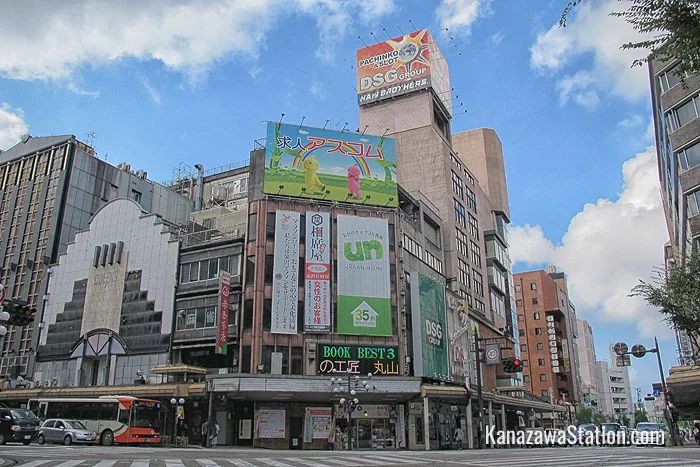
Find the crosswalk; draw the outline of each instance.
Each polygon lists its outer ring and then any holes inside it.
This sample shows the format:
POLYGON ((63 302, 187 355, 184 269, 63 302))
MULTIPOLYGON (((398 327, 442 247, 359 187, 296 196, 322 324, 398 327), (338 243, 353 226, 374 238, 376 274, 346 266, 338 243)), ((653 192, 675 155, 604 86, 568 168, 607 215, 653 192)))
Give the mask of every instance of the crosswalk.
MULTIPOLYGON (((484 459, 469 459, 468 465, 478 467, 514 466, 523 467, 540 467, 544 465, 548 467, 578 467, 595 466, 616 467, 623 466, 628 467, 633 466, 637 467, 700 466, 700 460, 677 457, 663 457, 639 455, 631 452, 621 452, 608 454, 598 451, 587 453, 580 451, 576 454, 552 456, 551 451, 546 455, 517 455, 490 456, 484 459)), ((463 460, 442 460, 439 462, 465 465, 463 460)))

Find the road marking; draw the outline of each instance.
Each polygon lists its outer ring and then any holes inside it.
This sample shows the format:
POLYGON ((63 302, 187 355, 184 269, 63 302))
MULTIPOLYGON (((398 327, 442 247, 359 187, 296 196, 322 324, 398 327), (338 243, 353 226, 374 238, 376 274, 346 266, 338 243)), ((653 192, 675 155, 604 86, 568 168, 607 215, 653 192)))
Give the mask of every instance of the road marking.
POLYGON ((55 466, 56 467, 73 467, 77 465, 82 463, 84 460, 82 459, 78 459, 80 460, 69 460, 55 466))
POLYGON ((167 467, 184 467, 184 465, 181 459, 164 459, 165 465, 167 467))
POLYGON ((273 467, 294 467, 289 464, 283 463, 270 458, 255 458, 254 460, 261 462, 267 465, 269 465, 273 467))
POLYGON ((387 463, 389 461, 396 464, 406 464, 425 463, 429 462, 425 460, 419 461, 408 459, 403 459, 398 457, 388 456, 373 455, 372 457, 373 461, 375 459, 383 460, 387 463))
POLYGON ((257 467, 253 464, 244 460, 240 459, 223 459, 233 464, 234 465, 241 467, 257 467))
POLYGON ((95 467, 111 467, 118 461, 116 460, 103 460, 92 466, 95 467))
MULTIPOLYGON (((350 462, 337 458, 324 458, 324 461, 329 463, 332 464, 344 466, 357 466, 358 464, 358 460, 360 459, 364 461, 365 460, 367 459, 363 458, 357 458, 357 460, 352 460, 354 461, 350 462)), ((382 465, 384 464, 386 463, 382 463, 382 465)))
POLYGON ((204 467, 220 467, 220 465, 210 459, 196 459, 197 462, 204 467))
POLYGON ((136 460, 132 462, 130 467, 149 467, 149 460, 136 460))
MULTIPOLYGON (((285 458, 285 460, 287 460, 305 465, 312 467, 330 467, 329 464, 326 464, 315 462, 309 459, 297 458, 285 458)), ((319 458, 322 459, 324 458, 319 458)))
POLYGON ((23 464, 22 464, 17 467, 36 467, 46 463, 50 462, 50 460, 36 460, 23 464))

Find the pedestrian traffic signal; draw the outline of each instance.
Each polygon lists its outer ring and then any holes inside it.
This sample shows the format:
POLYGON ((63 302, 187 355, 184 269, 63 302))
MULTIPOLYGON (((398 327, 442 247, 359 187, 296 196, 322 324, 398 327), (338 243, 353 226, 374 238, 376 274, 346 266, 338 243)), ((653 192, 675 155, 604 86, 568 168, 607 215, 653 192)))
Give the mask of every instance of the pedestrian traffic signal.
POLYGON ((503 371, 506 373, 515 373, 523 371, 523 367, 522 360, 516 357, 516 358, 503 359, 503 371))

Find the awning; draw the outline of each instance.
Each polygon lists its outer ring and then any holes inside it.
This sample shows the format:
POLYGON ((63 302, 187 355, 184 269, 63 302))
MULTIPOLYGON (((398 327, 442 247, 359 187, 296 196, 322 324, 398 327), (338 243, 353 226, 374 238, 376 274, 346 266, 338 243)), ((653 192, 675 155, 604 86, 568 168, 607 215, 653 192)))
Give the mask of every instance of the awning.
POLYGON ((23 401, 36 398, 57 398, 80 397, 94 397, 114 395, 127 395, 147 398, 170 397, 184 397, 204 395, 205 389, 204 383, 191 383, 189 384, 161 384, 130 386, 100 386, 57 388, 42 388, 15 390, 0 391, 0 400, 12 400, 23 401))
POLYGON ((180 374, 189 375, 206 375, 208 371, 204 368, 196 366, 181 364, 171 364, 169 365, 161 365, 151 368, 150 372, 155 374, 172 375, 182 375, 180 374))
POLYGON ((432 397, 455 398, 459 398, 466 402, 469 396, 469 391, 464 387, 460 386, 424 385, 421 386, 421 397, 432 397))

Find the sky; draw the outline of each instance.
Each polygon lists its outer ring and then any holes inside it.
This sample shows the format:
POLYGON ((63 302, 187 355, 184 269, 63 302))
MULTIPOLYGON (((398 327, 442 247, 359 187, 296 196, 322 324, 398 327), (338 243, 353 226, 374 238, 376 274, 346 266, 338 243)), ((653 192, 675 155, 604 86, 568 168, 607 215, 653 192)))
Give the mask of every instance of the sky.
MULTIPOLYGON (((265 121, 283 119, 288 123, 355 129, 358 123, 353 59, 357 48, 424 27, 430 28, 449 64, 454 100, 453 132, 482 127, 495 128, 503 144, 511 209, 510 250, 515 272, 555 265, 566 274, 578 315, 593 325, 598 359, 608 359, 608 345, 618 341, 651 345, 658 335, 666 369, 676 362, 673 336, 654 310, 628 295, 631 288, 663 263, 663 245, 668 239, 662 213, 654 144, 647 68, 629 66, 639 54, 620 50, 620 45, 638 37, 624 21, 608 15, 622 4, 614 0, 587 0, 576 9, 566 28, 556 26, 566 0, 537 1, 499 0, 232 0, 224 1, 180 0, 165 2, 154 0, 29 0, 21 2, 0 0, 0 149, 10 148, 23 135, 72 134, 93 144, 99 156, 114 164, 125 161, 160 182, 171 179, 177 165, 201 163, 209 169, 247 159, 256 139, 265 138, 265 121)), ((632 362, 632 385, 647 393, 659 378, 653 355, 632 362)))

